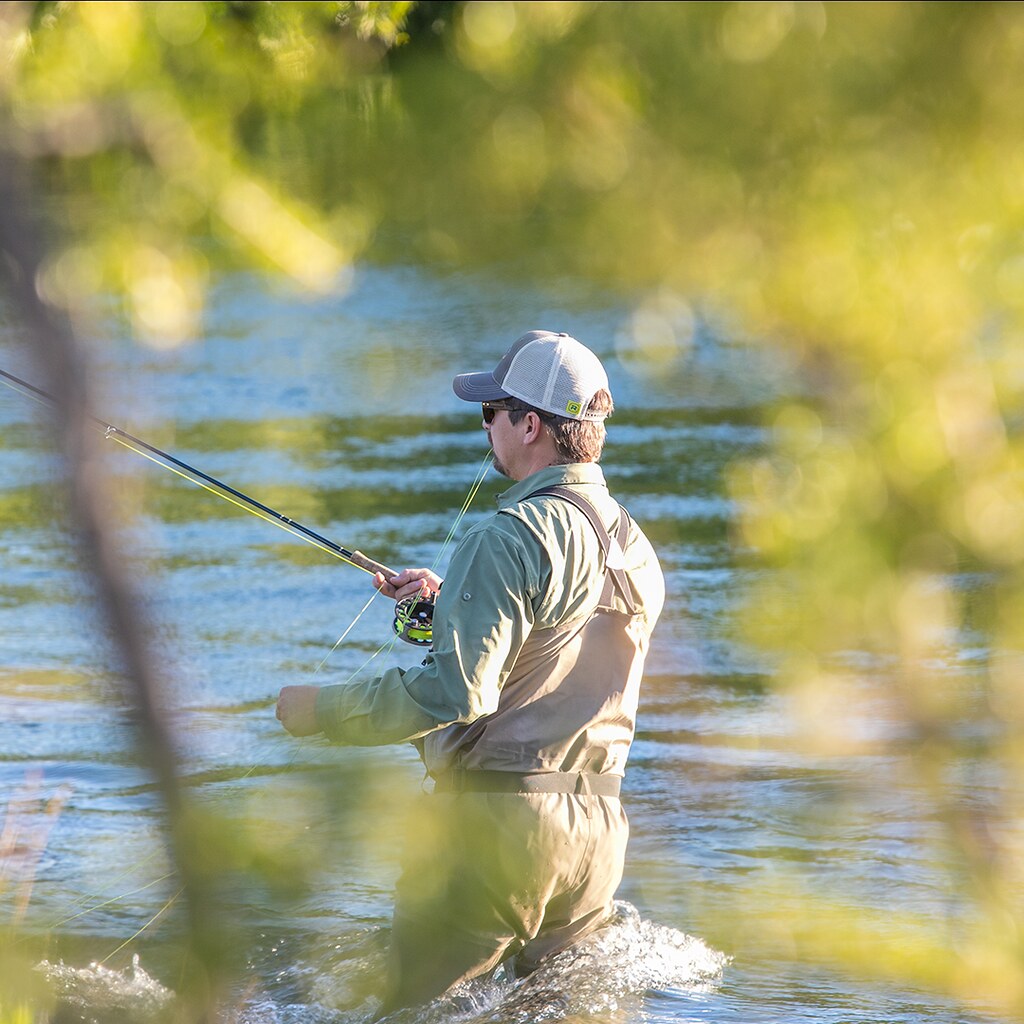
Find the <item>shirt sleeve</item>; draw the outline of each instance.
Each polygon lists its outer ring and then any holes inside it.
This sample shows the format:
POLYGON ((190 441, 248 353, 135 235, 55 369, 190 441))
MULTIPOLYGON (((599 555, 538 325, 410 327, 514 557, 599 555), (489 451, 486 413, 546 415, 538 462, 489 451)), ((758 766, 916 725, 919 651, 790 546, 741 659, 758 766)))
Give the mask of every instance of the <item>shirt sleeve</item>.
POLYGON ((498 514, 471 530, 457 548, 435 608, 432 649, 421 665, 410 669, 395 668, 367 681, 322 687, 316 703, 317 722, 330 739, 344 744, 368 746, 408 741, 455 723, 469 723, 495 710, 502 687, 534 622, 534 611, 550 580, 550 564, 542 546, 525 525, 510 516, 498 514))

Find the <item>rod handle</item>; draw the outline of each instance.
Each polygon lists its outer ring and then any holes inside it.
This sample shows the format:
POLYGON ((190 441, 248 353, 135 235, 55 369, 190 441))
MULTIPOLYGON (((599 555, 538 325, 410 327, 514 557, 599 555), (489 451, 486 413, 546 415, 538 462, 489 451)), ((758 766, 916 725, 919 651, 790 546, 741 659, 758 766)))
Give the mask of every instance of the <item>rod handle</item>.
POLYGON ((349 559, 354 564, 370 573, 381 573, 387 580, 398 574, 394 570, 385 565, 370 558, 358 551, 353 551, 349 559))

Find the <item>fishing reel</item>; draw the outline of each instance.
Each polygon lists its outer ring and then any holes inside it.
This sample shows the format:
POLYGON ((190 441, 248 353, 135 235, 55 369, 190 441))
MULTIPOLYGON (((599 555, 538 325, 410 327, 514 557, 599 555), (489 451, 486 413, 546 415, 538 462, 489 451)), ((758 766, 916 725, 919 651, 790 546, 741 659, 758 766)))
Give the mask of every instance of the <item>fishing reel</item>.
POLYGON ((399 639, 416 646, 429 646, 432 642, 432 620, 436 596, 436 592, 428 591, 402 599, 396 603, 393 627, 399 639))

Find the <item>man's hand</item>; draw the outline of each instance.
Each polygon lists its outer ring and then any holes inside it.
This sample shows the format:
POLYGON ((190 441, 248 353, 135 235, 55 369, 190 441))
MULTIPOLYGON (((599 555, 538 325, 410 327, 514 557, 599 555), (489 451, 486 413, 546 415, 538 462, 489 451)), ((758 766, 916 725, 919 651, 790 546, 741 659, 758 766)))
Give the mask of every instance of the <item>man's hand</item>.
POLYGON ((411 568, 403 570, 388 580, 380 572, 373 576, 373 586, 385 596, 397 601, 429 591, 436 594, 441 587, 442 579, 430 570, 425 568, 411 568))
POLYGON ((281 688, 276 707, 276 716, 286 730, 293 736, 309 736, 322 731, 317 722, 315 711, 318 687, 309 685, 292 685, 281 688))

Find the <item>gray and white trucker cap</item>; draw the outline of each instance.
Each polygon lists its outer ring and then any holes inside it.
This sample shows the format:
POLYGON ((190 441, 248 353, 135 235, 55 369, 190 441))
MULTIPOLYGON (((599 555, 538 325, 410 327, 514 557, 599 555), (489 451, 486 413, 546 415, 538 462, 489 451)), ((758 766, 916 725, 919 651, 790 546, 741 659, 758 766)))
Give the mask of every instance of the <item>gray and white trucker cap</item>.
POLYGON ((609 388, 607 376, 599 358, 584 345, 567 334, 536 330, 521 336, 505 354, 492 372, 458 374, 453 381, 453 390, 460 399, 476 403, 491 402, 514 398, 540 410, 571 419, 599 421, 605 418, 605 413, 587 413, 587 407, 597 391, 609 388))

